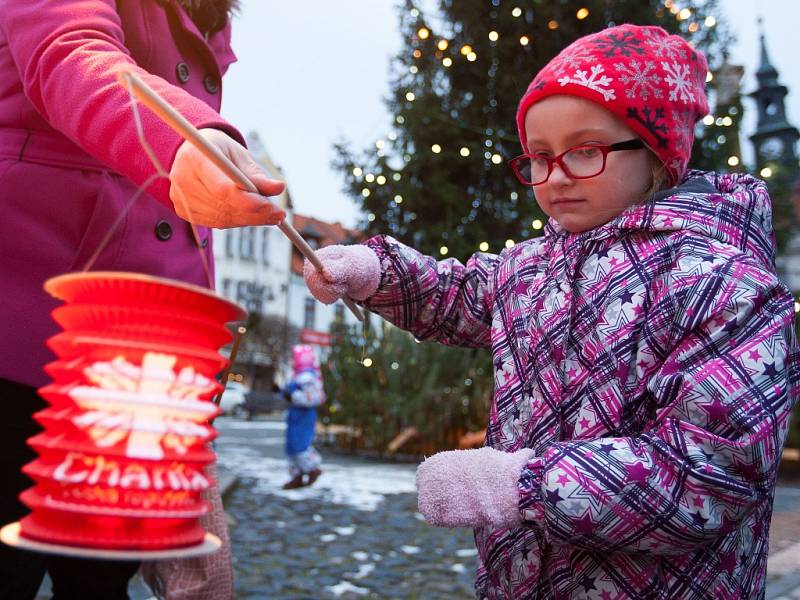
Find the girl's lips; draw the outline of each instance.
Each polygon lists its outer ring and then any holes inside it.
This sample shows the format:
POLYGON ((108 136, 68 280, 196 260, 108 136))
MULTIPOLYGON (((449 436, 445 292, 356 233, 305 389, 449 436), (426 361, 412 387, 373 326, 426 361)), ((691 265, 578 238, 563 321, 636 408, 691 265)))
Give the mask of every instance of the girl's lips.
POLYGON ((580 199, 563 197, 559 197, 551 200, 551 205, 564 204, 571 204, 581 202, 584 200, 580 199))

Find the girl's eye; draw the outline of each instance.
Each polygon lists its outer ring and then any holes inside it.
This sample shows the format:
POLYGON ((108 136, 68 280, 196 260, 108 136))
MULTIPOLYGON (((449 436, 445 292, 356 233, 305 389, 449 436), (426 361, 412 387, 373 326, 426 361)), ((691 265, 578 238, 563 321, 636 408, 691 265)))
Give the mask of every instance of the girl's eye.
POLYGON ((576 149, 576 153, 581 157, 586 158, 593 158, 597 156, 600 152, 598 148, 590 146, 584 146, 576 149))

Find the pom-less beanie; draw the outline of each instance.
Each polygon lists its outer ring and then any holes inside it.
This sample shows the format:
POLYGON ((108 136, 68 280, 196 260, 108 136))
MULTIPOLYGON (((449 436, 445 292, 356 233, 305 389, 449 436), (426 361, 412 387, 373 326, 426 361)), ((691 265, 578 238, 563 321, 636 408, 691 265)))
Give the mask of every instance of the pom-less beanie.
POLYGON ((567 47, 546 65, 534 78, 520 102, 517 114, 517 125, 524 152, 528 152, 524 122, 527 110, 535 103, 547 97, 560 94, 578 96, 599 104, 624 121, 659 158, 666 168, 672 185, 676 184, 685 172, 691 152, 696 122, 709 112, 704 88, 708 67, 704 55, 694 49, 681 37, 669 34, 661 27, 624 24, 582 37, 567 47))

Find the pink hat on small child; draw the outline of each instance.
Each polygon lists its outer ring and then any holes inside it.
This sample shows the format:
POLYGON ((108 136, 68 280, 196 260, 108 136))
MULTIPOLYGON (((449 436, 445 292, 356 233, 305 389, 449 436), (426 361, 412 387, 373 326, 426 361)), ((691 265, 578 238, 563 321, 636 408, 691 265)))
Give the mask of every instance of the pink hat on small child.
POLYGON ((292 347, 293 368, 294 372, 298 372, 309 369, 318 369, 318 361, 314 349, 309 345, 303 345, 299 344, 292 347))
POLYGON ((517 114, 517 125, 524 152, 528 152, 525 128, 526 112, 534 103, 552 95, 563 94, 578 96, 599 104, 623 120, 659 158, 666 168, 673 186, 685 173, 693 142, 695 123, 709 111, 704 88, 708 67, 704 55, 694 49, 681 37, 669 34, 661 27, 624 24, 582 37, 563 50, 540 71, 529 86, 520 103, 517 114))

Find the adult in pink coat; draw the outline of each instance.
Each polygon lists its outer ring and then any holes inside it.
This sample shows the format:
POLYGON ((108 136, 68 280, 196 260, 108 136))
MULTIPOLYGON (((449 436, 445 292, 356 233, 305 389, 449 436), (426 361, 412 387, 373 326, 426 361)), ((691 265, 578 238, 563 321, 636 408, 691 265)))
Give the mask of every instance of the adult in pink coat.
MULTIPOLYGON (((137 189, 154 175, 155 169, 139 142, 127 91, 118 84, 115 71, 123 65, 133 70, 246 172, 263 195, 239 191, 221 173, 145 108, 140 110, 147 139, 171 180, 156 179, 125 215, 92 264, 92 270, 134 271, 211 286, 187 219, 197 224, 203 251, 212 264, 211 228, 278 223, 286 216, 264 197, 281 193, 283 183, 266 178, 244 148, 241 133, 219 116, 222 76, 235 58, 231 49, 229 17, 234 0, 4 0, 0 5, 0 255, 0 295, 0 392, 4 410, 0 423, 0 524, 16 520, 27 512, 16 496, 32 484, 19 470, 34 457, 24 441, 38 430, 30 415, 45 406, 34 390, 48 380, 41 367, 54 358, 44 343, 57 329, 49 314, 56 302, 43 291, 43 284, 50 276, 83 269, 137 189)), ((60 559, 13 551, 4 546, 0 550, 0 598, 32 599, 48 567, 57 598, 127 598, 127 582, 137 565, 60 559)))

